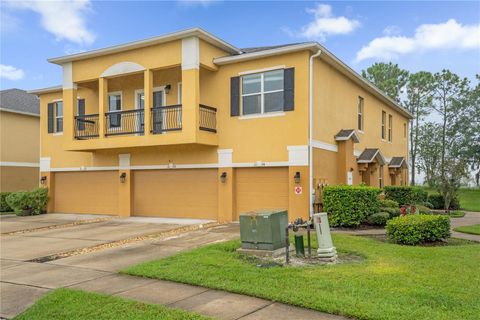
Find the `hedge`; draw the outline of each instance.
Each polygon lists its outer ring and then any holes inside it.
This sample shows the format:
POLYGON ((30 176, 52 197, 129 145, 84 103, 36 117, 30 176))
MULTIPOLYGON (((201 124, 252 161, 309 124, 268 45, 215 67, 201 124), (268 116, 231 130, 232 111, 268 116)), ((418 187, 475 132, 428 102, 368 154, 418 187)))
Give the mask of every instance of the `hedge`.
POLYGON ((385 199, 381 200, 379 200, 379 206, 383 208, 399 208, 399 203, 393 200, 385 199))
POLYGON ((0 195, 0 212, 8 212, 13 211, 11 207, 10 207, 6 201, 6 197, 12 192, 1 192, 0 195))
POLYGON ((387 222, 390 218, 390 214, 386 212, 379 212, 373 214, 368 217, 367 218, 367 223, 371 225, 381 226, 385 226, 387 222))
MULTIPOLYGON (((431 203, 433 209, 445 209, 444 206, 444 198, 442 195, 438 194, 430 194, 428 197, 428 202, 431 203)), ((451 202, 449 210, 456 210, 460 209, 460 205, 459 201, 457 197, 454 197, 451 202)))
POLYGON ((406 215, 408 216, 394 218, 388 221, 386 225, 386 233, 389 239, 399 244, 414 245, 446 239, 450 237, 450 219, 448 216, 428 215, 406 215))
POLYGON ((400 205, 407 205, 412 204, 423 203, 427 201, 428 197, 428 192, 423 189, 419 187, 405 186, 384 186, 385 199, 390 200, 396 201, 400 205))
POLYGON ((369 216, 374 213, 378 212, 379 204, 377 197, 380 192, 380 189, 372 187, 362 186, 354 186, 338 185, 336 186, 325 186, 323 194, 324 206, 324 210, 328 213, 330 225, 334 227, 342 226, 347 227, 357 226, 369 216))
POLYGON ((36 215, 40 214, 44 212, 46 208, 48 200, 48 190, 45 188, 37 188, 30 191, 25 191, 13 192, 6 197, 6 201, 11 208, 12 208, 16 215, 23 215, 25 210, 30 212, 30 214, 36 215))

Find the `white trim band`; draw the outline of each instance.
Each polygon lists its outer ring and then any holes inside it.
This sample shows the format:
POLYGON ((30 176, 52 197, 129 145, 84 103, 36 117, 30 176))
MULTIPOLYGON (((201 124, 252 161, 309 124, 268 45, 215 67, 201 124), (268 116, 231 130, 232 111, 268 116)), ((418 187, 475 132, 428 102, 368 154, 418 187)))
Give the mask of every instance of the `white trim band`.
POLYGON ((39 163, 27 162, 16 162, 2 161, 1 163, 0 161, 0 166, 11 167, 32 167, 39 168, 40 166, 40 164, 39 163))

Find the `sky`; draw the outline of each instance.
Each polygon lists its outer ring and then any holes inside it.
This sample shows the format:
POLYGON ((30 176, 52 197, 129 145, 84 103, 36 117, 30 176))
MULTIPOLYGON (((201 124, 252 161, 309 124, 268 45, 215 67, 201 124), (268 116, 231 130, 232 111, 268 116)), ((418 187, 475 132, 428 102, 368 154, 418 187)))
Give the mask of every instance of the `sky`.
POLYGON ((33 89, 61 84, 61 67, 46 62, 50 58, 115 45, 194 27, 201 27, 235 46, 240 48, 310 41, 318 41, 338 57, 359 72, 374 63, 391 61, 412 72, 423 70, 434 72, 447 68, 463 77, 467 77, 473 80, 480 71, 480 1, 465 2, 457 1, 414 2, 372 1, 341 2, 307 1, 201 1, 100 1, 78 0, 50 1, 10 1, 0 0, 0 89, 12 88, 33 89))

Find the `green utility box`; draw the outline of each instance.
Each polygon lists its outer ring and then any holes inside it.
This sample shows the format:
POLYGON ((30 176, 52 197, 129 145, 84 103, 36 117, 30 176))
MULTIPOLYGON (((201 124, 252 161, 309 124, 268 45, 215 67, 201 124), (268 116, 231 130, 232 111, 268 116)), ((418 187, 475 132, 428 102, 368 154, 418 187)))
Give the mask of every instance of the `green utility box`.
POLYGON ((288 211, 284 210, 263 210, 265 211, 260 211, 245 213, 240 215, 240 226, 241 248, 244 249, 273 250, 285 247, 286 237, 286 228, 288 224, 288 211))

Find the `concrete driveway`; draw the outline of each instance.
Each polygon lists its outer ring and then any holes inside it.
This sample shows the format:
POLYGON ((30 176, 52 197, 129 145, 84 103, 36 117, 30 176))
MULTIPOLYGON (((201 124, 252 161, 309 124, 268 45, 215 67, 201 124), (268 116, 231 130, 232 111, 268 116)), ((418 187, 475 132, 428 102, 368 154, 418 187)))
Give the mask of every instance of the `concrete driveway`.
POLYGON ((228 226, 223 233, 220 227, 204 230, 199 227, 210 221, 183 219, 136 218, 125 219, 94 215, 48 214, 39 216, 29 217, 1 216, 0 221, 1 229, 0 274, 1 286, 0 290, 1 302, 0 317, 11 318, 27 308, 48 291, 58 288, 74 286, 84 282, 109 276, 127 266, 141 262, 164 257, 208 243, 231 239, 238 237, 238 232, 229 232, 228 226), (38 261, 46 257, 55 257, 42 263, 38 261), (151 235, 161 236, 158 238, 143 237, 151 235), (56 257, 61 253, 67 253, 65 256, 56 257), (76 252, 71 256, 67 254, 76 252))

